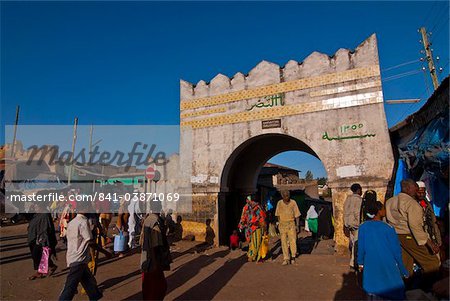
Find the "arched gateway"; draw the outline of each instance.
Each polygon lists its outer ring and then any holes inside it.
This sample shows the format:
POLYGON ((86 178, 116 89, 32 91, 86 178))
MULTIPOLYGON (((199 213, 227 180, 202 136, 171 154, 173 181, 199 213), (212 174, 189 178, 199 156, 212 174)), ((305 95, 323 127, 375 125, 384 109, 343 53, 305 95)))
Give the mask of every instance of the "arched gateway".
POLYGON ((301 63, 290 61, 283 67, 264 61, 260 63, 246 75, 238 73, 231 78, 219 74, 208 84, 202 80, 196 86, 184 81, 180 82, 181 112, 181 127, 192 127, 192 149, 183 150, 192 159, 193 213, 184 218, 192 223, 185 230, 195 232, 195 222, 201 223, 208 218, 213 219, 219 243, 225 242, 230 230, 236 228, 236 220, 241 210, 245 195, 256 190, 257 177, 264 163, 278 153, 290 150, 304 151, 315 156, 321 160, 326 169, 332 194, 336 231, 336 244, 339 252, 346 248, 347 240, 343 234, 342 209, 351 184, 358 181, 364 188, 375 189, 383 200, 393 167, 393 157, 384 109, 376 38, 373 34, 353 51, 341 48, 332 57, 315 51, 301 63))

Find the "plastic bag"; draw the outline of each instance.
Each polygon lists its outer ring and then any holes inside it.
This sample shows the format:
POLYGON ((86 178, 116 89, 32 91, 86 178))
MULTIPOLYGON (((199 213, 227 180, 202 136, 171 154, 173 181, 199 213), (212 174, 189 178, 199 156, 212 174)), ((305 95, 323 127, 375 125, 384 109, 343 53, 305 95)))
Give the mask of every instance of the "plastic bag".
POLYGON ((114 238, 114 252, 124 252, 126 249, 129 235, 128 232, 120 231, 119 230, 119 235, 115 235, 114 238))
POLYGON ((317 233, 318 227, 318 219, 316 218, 310 218, 312 219, 307 219, 308 227, 309 227, 309 231, 313 233, 317 233))
POLYGON ((48 264, 50 256, 50 252, 51 252, 50 248, 46 246, 47 247, 42 247, 42 254, 40 262, 38 269, 38 273, 43 274, 47 274, 48 272, 48 264))

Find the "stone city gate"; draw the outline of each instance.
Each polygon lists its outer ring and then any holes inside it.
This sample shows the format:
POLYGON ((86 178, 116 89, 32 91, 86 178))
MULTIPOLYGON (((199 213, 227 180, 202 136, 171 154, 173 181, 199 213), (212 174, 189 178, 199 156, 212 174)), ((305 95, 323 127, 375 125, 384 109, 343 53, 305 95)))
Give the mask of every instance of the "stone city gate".
POLYGON ((336 233, 335 238, 337 251, 343 252, 348 244, 343 232, 343 205, 351 184, 358 181, 365 189, 374 189, 383 201, 394 165, 393 156, 384 109, 376 36, 372 35, 354 50, 340 49, 331 57, 315 51, 300 63, 291 60, 283 67, 263 60, 246 75, 237 72, 231 79, 219 73, 208 84, 203 80, 194 85, 184 81, 180 83, 181 128, 192 128, 192 149, 184 150, 192 161, 193 213, 185 216, 185 231, 199 236, 205 230, 204 221, 211 217, 217 243, 226 244, 231 230, 236 228, 238 219, 244 203, 244 196, 255 191, 258 174, 265 162, 276 154, 290 150, 304 151, 315 156, 321 160, 326 169, 332 194, 336 233))

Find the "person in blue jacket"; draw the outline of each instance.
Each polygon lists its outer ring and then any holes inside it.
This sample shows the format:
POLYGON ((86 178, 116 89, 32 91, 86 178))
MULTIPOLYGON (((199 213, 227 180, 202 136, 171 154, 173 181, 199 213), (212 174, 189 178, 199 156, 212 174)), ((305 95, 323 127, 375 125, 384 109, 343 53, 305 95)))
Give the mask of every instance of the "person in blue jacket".
POLYGON ((381 220, 385 215, 385 210, 383 204, 375 199, 367 200, 364 213, 368 219, 359 227, 359 234, 357 261, 360 270, 363 274, 363 289, 368 294, 369 300, 377 299, 400 300, 405 300, 405 289, 404 282, 402 277, 409 277, 408 272, 403 263, 400 244, 394 228, 381 220))

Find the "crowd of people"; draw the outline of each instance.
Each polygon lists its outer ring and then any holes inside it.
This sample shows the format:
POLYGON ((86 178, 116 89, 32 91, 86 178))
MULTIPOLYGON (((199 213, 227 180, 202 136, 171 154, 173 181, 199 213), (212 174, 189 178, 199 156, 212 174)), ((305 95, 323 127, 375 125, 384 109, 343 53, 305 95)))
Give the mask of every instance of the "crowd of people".
MULTIPOLYGON (((351 186, 352 194, 348 196, 344 204, 344 231, 349 238, 351 255, 350 267, 362 276, 362 286, 371 300, 404 300, 406 291, 419 288, 426 292, 433 291, 440 296, 448 296, 448 275, 445 289, 439 281, 442 277, 440 267, 443 262, 448 262, 448 217, 441 220, 435 216, 423 183, 405 179, 401 184, 402 192, 382 203, 374 190, 363 191, 361 185, 356 183, 351 186)), ((36 203, 35 213, 28 226, 28 242, 35 272, 29 279, 33 280, 52 275, 56 270, 56 232, 54 223, 59 217, 59 236, 67 247, 66 260, 69 270, 65 284, 60 295, 60 300, 72 300, 77 291, 78 284, 82 285, 81 293, 86 294, 90 300, 98 300, 103 296, 96 284, 95 276, 99 254, 103 253, 108 258, 114 255, 105 247, 112 242, 107 233, 113 218, 113 213, 106 213, 108 208, 93 208, 89 202, 63 202, 64 206, 53 208, 52 213, 45 213, 45 208, 36 203)), ((168 286, 163 272, 170 269, 171 258, 169 242, 183 239, 182 217, 178 215, 174 220, 173 211, 162 212, 161 202, 151 202, 151 213, 143 214, 136 199, 129 202, 120 202, 115 228, 116 234, 127 233, 125 243, 129 251, 141 246, 142 295, 144 300, 162 300, 168 286)), ((247 261, 262 262, 269 256, 268 246, 269 236, 276 236, 280 238, 283 258, 282 265, 294 264, 298 255, 297 240, 301 227, 300 211, 296 201, 291 198, 289 190, 282 190, 280 199, 275 206, 265 206, 251 196, 247 197, 237 229, 230 236, 230 249, 237 249, 242 247, 242 236, 248 244, 247 261)), ((332 226, 331 213, 311 205, 304 219, 306 230, 312 233, 312 237, 318 237, 318 228, 327 229, 332 226)), ((205 224, 205 245, 212 247, 216 236, 209 218, 205 224)), ((125 256, 122 248, 117 256, 125 256)), ((71 190, 67 193, 78 194, 77 190, 71 190)), ((106 206, 104 202, 97 202, 99 206, 106 206)))
POLYGON ((108 232, 114 213, 107 213, 110 208, 104 208, 109 202, 70 202, 69 194, 79 194, 80 190, 72 189, 67 191, 67 201, 48 208, 43 203, 35 203, 31 211, 35 212, 30 219, 28 227, 28 242, 35 272, 27 279, 32 280, 44 278, 52 275, 57 269, 56 263, 57 255, 57 232, 55 228, 55 221, 59 226, 59 237, 66 247, 66 262, 69 269, 65 283, 58 300, 72 300, 77 292, 80 283, 82 287, 80 292, 88 296, 89 300, 99 300, 102 296, 95 279, 99 254, 103 253, 107 258, 111 258, 116 252, 119 257, 125 256, 123 250, 131 251, 139 246, 141 247, 142 292, 144 300, 162 300, 166 292, 167 286, 163 271, 168 270, 171 262, 169 246, 167 236, 171 237, 174 242, 182 237, 181 215, 174 222, 172 217, 173 211, 168 211, 166 215, 162 210, 161 202, 151 202, 151 213, 146 214, 142 213, 137 199, 133 199, 129 202, 120 202, 116 223, 113 228, 119 238, 124 232, 127 238, 119 252, 115 246, 110 252, 107 247, 112 241, 108 235, 108 232))
POLYGON ((351 186, 352 194, 348 196, 344 204, 344 220, 345 232, 349 236, 351 253, 350 267, 362 274, 362 287, 372 300, 404 300, 406 291, 420 290, 425 293, 435 293, 439 298, 448 297, 448 270, 444 271, 441 267, 441 263, 448 262, 448 214, 443 220, 438 220, 434 214, 431 203, 426 199, 425 183, 406 179, 401 182, 401 193, 389 199, 383 204, 377 198, 376 191, 368 190, 362 195, 362 186, 356 183, 351 186))

